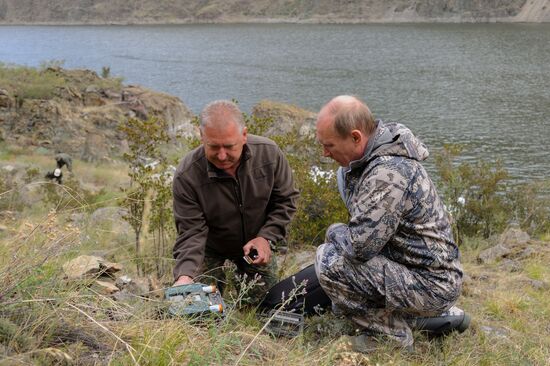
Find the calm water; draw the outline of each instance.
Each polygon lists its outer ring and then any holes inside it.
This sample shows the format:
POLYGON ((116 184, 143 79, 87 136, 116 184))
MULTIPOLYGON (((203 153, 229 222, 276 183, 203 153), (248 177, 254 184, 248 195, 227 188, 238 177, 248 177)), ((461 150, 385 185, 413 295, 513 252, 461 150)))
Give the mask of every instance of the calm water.
POLYGON ((127 83, 137 83, 178 96, 196 113, 209 101, 221 98, 236 98, 247 111, 262 98, 291 103, 316 111, 331 97, 340 94, 355 94, 365 99, 378 118, 400 120, 408 125, 434 150, 449 142, 465 144, 467 158, 501 159, 514 177, 522 179, 547 177, 550 164, 550 25, 487 25, 199 25, 177 26, 42 26, 0 27, 0 62, 37 66, 47 60, 64 60, 65 68, 84 67, 100 72, 102 66, 110 66, 112 75, 123 76, 127 83))

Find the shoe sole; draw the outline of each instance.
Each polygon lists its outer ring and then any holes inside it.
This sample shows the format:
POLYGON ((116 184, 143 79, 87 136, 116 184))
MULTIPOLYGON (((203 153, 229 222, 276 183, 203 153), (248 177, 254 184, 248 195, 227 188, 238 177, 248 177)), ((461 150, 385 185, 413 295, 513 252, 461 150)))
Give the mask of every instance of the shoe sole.
POLYGON ((471 317, 469 314, 465 313, 464 312, 464 317, 462 321, 458 326, 456 329, 459 333, 463 333, 464 331, 468 329, 471 321, 471 317))

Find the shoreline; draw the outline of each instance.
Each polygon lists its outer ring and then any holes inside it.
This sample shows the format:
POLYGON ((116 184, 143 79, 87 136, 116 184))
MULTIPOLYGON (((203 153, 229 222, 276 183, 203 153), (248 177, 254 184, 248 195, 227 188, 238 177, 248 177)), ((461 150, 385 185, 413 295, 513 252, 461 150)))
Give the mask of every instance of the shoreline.
POLYGON ((550 24, 550 22, 540 21, 527 21, 522 19, 504 18, 486 18, 482 19, 468 18, 412 18, 397 18, 369 19, 337 19, 315 18, 303 19, 295 18, 236 18, 211 20, 189 19, 184 19, 172 21, 155 21, 139 20, 117 21, 75 21, 71 22, 59 21, 42 21, 36 22, 16 21, 10 22, 0 21, 0 26, 145 26, 149 25, 154 26, 181 25, 235 25, 244 24, 257 25, 286 24, 309 25, 368 25, 373 24, 377 25, 388 24, 480 24, 550 24))

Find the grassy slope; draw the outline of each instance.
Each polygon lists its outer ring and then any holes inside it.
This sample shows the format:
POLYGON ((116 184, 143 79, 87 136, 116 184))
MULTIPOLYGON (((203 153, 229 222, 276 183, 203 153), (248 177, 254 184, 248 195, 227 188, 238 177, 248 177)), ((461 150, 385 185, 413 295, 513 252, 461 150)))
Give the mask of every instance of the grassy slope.
MULTIPOLYGON (((476 263, 477 254, 486 244, 480 241, 469 242, 462 248, 465 268, 468 276, 460 303, 473 317, 472 326, 466 333, 433 340, 417 334, 415 353, 409 354, 386 350, 367 356, 346 352, 330 316, 311 320, 304 336, 292 340, 271 338, 261 333, 262 323, 255 318, 253 311, 230 311, 225 320, 197 325, 183 319, 169 319, 162 316, 162 302, 157 299, 134 298, 126 302, 117 302, 99 292, 95 286, 87 287, 86 281, 70 282, 63 279, 61 266, 68 258, 103 251, 109 258, 125 264, 127 272, 132 275, 132 241, 115 244, 111 231, 78 227, 66 220, 72 213, 90 211, 89 207, 60 207, 57 212, 51 212, 52 204, 36 204, 19 215, 2 213, 0 224, 6 227, 0 234, 0 364, 50 364, 54 362, 71 364, 154 365, 186 364, 199 365, 219 364, 268 365, 372 365, 376 364, 445 365, 510 365, 527 364, 542 365, 550 363, 550 266, 550 248, 547 242, 532 241, 533 254, 518 261, 519 265, 515 273, 500 264, 480 265, 476 263), (492 327, 488 333, 482 327, 492 327)), ((82 184, 108 189, 110 200, 127 181, 125 171, 118 166, 97 166, 75 161, 75 174, 82 184)), ((53 158, 24 153, 21 149, 4 149, 0 155, 0 163, 29 163, 43 171, 50 168, 53 158)), ((10 193, 0 192, 0 200, 8 200, 10 193)), ((167 276, 160 280, 167 286, 171 280, 167 276)))

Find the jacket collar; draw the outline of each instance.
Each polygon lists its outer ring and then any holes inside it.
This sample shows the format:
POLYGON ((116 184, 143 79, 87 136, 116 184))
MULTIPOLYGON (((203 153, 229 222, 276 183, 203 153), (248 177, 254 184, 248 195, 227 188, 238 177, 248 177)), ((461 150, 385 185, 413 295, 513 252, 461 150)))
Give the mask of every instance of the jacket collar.
MULTIPOLYGON (((206 169, 208 178, 234 178, 223 170, 218 168, 214 165, 208 161, 205 155, 206 169)), ((240 170, 245 161, 249 160, 252 156, 251 150, 246 143, 243 147, 243 151, 241 155, 241 163, 236 171, 240 170)), ((204 148, 202 153, 204 154, 204 148)))

